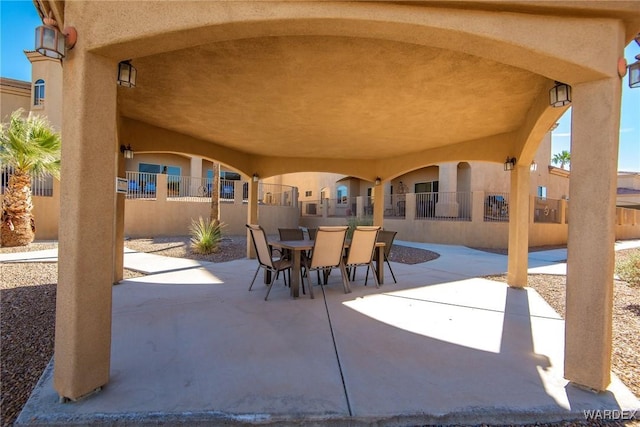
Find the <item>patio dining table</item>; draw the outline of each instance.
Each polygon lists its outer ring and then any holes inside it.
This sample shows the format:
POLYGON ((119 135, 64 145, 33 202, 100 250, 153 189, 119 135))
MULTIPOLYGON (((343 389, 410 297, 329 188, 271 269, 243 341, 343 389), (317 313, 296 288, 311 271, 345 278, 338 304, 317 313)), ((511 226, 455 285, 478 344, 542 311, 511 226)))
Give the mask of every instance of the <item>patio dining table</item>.
MULTIPOLYGON (((313 249, 314 245, 314 240, 304 239, 306 240, 273 240, 268 242, 272 248, 286 249, 291 251, 293 255, 293 263, 290 282, 291 290, 291 296, 295 298, 299 297, 300 280, 301 272, 301 253, 304 251, 309 251, 313 249)), ((377 274, 378 281, 381 286, 384 282, 384 248, 385 244, 382 242, 376 242, 376 249, 374 258, 375 262, 375 270, 374 274, 377 274)), ((344 247, 348 249, 350 242, 346 241, 344 247)))

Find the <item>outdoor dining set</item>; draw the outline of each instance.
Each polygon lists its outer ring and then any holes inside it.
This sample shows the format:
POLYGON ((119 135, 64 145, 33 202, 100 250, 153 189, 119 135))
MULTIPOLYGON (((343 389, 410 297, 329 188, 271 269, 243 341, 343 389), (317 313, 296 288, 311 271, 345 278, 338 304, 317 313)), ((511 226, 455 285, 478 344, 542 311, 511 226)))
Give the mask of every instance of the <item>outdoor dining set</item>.
POLYGON ((291 297, 298 298, 301 283, 305 295, 305 278, 310 297, 314 299, 314 291, 311 282, 311 273, 315 270, 319 285, 327 284, 329 275, 333 269, 339 270, 345 294, 351 292, 350 284, 355 280, 356 267, 366 267, 365 287, 371 270, 376 287, 384 283, 384 265, 386 261, 395 283, 397 282, 389 261, 389 257, 396 231, 381 230, 379 226, 357 226, 348 238, 349 226, 321 226, 316 229, 288 228, 279 228, 279 239, 269 239, 264 229, 259 225, 247 224, 259 264, 249 288, 250 292, 259 272, 263 269, 265 282, 268 286, 265 300, 267 300, 272 287, 277 278, 282 274, 285 284, 289 284, 291 297))

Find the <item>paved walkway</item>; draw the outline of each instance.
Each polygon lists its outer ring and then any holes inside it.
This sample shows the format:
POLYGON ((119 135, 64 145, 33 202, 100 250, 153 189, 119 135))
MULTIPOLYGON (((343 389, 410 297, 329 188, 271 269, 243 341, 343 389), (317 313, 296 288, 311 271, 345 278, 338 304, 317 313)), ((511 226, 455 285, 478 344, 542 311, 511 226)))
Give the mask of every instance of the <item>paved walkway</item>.
MULTIPOLYGON (((331 275, 328 285, 316 291, 316 299, 292 299, 280 281, 265 303, 262 285, 246 292, 256 267, 255 259, 212 264, 126 251, 125 266, 151 274, 125 281, 113 288, 111 380, 102 391, 78 402, 62 404, 53 389, 50 364, 17 421, 17 425, 59 425, 101 423, 112 425, 332 425, 519 424, 584 418, 583 410, 640 410, 640 403, 616 377, 606 393, 596 394, 571 386, 563 377, 564 322, 533 289, 518 290, 480 277, 506 271, 507 257, 455 246, 396 242, 439 252, 441 258, 417 265, 392 263, 398 282, 394 285, 387 270, 385 286, 363 286, 364 271, 360 271, 352 294, 343 294, 338 275, 331 275)), ((566 250, 530 253, 531 271, 560 271, 566 250)), ((55 259, 55 254, 30 254, 41 259, 55 259)))

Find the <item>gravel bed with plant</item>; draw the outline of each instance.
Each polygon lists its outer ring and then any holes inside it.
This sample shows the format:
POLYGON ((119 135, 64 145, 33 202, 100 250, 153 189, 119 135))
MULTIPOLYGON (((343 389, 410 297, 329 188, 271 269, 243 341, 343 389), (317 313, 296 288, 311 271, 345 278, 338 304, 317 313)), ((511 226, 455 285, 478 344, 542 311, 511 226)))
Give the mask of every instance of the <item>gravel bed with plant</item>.
MULTIPOLYGON (((0 314, 0 384, 0 425, 11 426, 53 354, 55 315, 55 293, 57 278, 57 263, 2 263, 0 267, 0 314)), ((618 251, 617 258, 627 260, 624 273, 617 272, 627 281, 616 280, 615 285, 613 370, 637 397, 640 393, 640 285, 629 278, 634 274, 640 276, 633 265, 640 267, 640 250, 618 251)), ((161 255, 220 262, 246 257, 246 238, 242 236, 224 237, 219 252, 209 255, 198 254, 191 250, 189 236, 126 240, 125 246, 133 250, 161 255)), ((564 316, 564 292, 565 280, 564 276, 529 275, 529 286, 537 290, 560 315, 564 316)), ((412 264, 429 261, 440 256, 434 252, 394 245, 391 254, 392 261, 412 264)), ((627 426, 639 426, 640 422, 613 422, 581 421, 539 425, 570 426, 588 425, 627 426)), ((19 252, 56 248, 57 242, 41 242, 18 248, 0 248, 0 253, 19 252)), ((141 276, 136 272, 125 270, 125 278, 141 276)), ((493 280, 506 281, 505 275, 487 277, 493 280)))

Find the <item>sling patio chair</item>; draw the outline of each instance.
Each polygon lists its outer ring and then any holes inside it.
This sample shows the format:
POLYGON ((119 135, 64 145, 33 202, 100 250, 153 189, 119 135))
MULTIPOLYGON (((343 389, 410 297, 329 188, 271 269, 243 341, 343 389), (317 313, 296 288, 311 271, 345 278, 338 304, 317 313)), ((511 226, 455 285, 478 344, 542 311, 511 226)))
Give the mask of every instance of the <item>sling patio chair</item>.
MULTIPOLYGON (((251 290, 259 271, 262 269, 271 273, 271 278, 265 298, 266 301, 279 272, 282 271, 286 271, 290 274, 290 270, 292 266, 292 261, 288 259, 281 257, 278 259, 274 259, 271 249, 268 244, 266 234, 264 230, 260 225, 248 224, 246 226, 249 230, 257 257, 259 264, 248 291, 252 291, 251 290)), ((285 274, 283 274, 285 285, 287 282, 285 274)))
MULTIPOLYGON (((394 283, 397 283, 395 276, 390 263, 389 258, 390 252, 392 248, 393 242, 397 233, 396 231, 380 230, 378 234, 377 241, 385 243, 384 249, 384 263, 380 260, 379 268, 384 268, 384 264, 386 263, 390 271, 394 281, 394 283)), ((368 269, 367 274, 368 276, 368 269)))
MULTIPOLYGON (((373 261, 377 238, 380 228, 379 226, 357 226, 353 233, 350 246, 344 264, 347 269, 353 268, 353 281, 355 278, 355 270, 357 266, 367 266, 367 275, 365 279, 365 286, 368 279, 368 275, 369 267, 373 268, 373 261)), ((376 273, 373 275, 376 287, 379 287, 376 273)))
MULTIPOLYGON (((307 271, 306 277, 308 286, 310 291, 310 297, 314 298, 313 288, 310 282, 309 276, 309 272, 315 270, 325 272, 333 268, 339 268, 341 272, 342 276, 343 287, 346 293, 350 292, 343 261, 343 252, 348 226, 336 226, 334 227, 319 227, 316 234, 313 248, 311 258, 307 260, 304 266, 307 271)), ((318 283, 322 286, 322 282, 318 283)))

